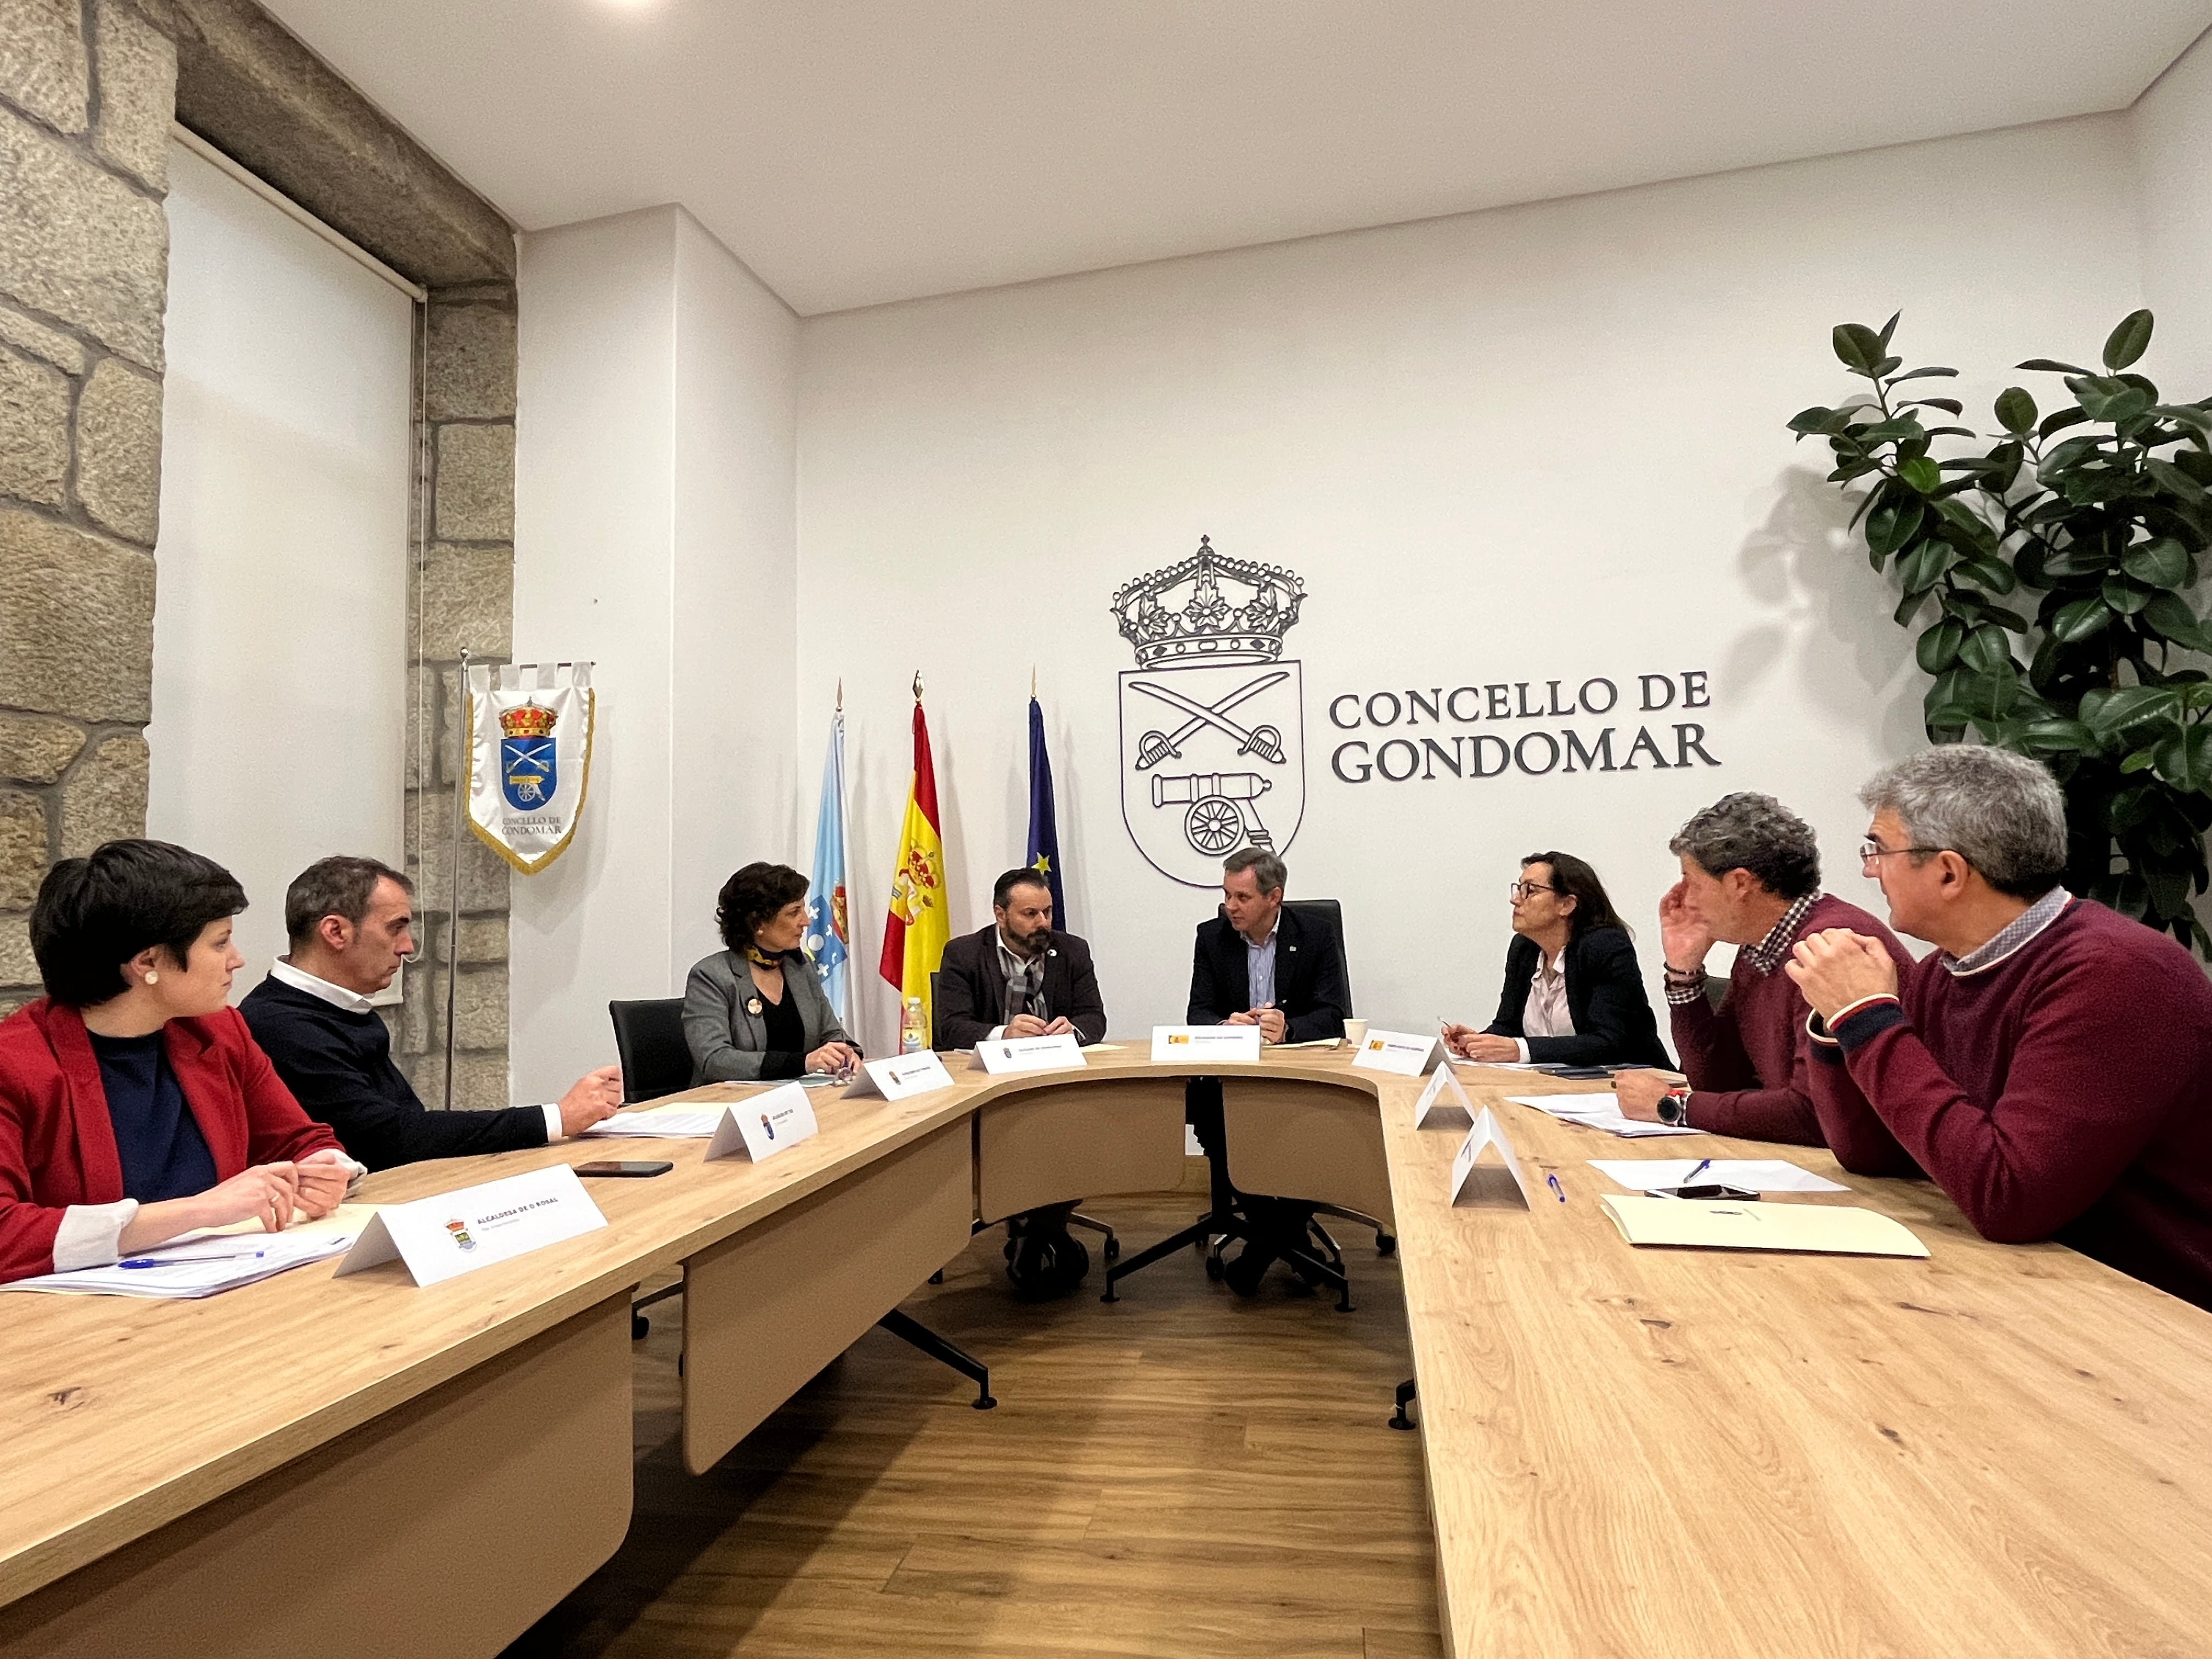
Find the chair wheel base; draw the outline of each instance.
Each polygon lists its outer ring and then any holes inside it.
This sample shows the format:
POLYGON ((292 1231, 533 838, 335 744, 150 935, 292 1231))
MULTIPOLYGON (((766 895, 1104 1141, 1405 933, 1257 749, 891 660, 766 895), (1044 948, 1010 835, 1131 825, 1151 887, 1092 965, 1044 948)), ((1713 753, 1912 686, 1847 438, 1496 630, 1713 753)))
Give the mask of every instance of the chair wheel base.
POLYGON ((1395 1236, 1386 1234, 1378 1236, 1376 1241, 1376 1249, 1379 1255, 1389 1255, 1396 1254, 1398 1241, 1395 1236))
POLYGON ((649 1334, 650 1327, 648 1318, 644 1315, 633 1314, 631 1323, 631 1337, 634 1341, 644 1340, 649 1334))

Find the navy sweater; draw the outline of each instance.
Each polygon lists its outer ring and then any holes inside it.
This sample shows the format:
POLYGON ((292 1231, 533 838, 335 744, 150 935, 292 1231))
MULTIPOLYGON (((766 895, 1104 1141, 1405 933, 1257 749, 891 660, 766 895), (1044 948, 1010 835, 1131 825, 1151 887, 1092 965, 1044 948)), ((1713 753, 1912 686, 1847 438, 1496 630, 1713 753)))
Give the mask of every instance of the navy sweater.
POLYGON ((376 1012, 349 1012, 271 976, 249 993, 239 1007, 256 1040, 307 1115, 331 1127, 351 1156, 374 1170, 420 1160, 503 1152, 546 1145, 545 1113, 537 1105, 474 1111, 429 1111, 391 1059, 388 1030, 376 1012))

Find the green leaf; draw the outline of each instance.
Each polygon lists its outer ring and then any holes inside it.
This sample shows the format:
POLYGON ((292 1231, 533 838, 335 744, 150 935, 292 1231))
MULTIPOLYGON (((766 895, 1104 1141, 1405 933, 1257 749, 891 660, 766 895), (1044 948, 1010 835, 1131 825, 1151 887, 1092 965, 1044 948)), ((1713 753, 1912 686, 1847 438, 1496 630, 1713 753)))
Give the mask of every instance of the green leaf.
POLYGON ((2160 776, 2177 787, 2192 794, 2204 792, 2212 782, 2212 726, 2196 724, 2160 743, 2154 753, 2154 764, 2160 776))
POLYGON ((2130 754, 2120 763, 2118 769, 2124 775, 2137 773, 2150 769, 2155 759, 2155 751, 2151 749, 2142 749, 2130 754))
POLYGON ((1911 544, 1918 534, 1926 512, 1921 500, 1909 495, 1902 505, 1885 505, 1874 510, 1867 520, 1867 540, 1870 550, 1886 556, 1911 544))
POLYGON ((2139 309, 2124 319, 2112 331, 2103 347, 2102 362, 2106 368, 2116 373, 2140 359, 2151 340, 2154 324, 2153 313, 2148 309, 2139 309))
POLYGON ((2086 376, 2077 384, 2074 383, 2081 405, 2092 420, 2117 423, 2130 420, 2148 411, 2153 398, 2141 390, 2121 382, 2086 376))
POLYGON ((2021 369, 2045 372, 2054 372, 2078 376, 2086 376, 2092 372, 2075 365, 2045 358, 2027 360, 2015 366, 2021 369))
POLYGON ((1963 405, 1958 399, 1947 398, 1929 398, 1908 400, 1900 406, 1911 408, 1926 407, 1939 409, 1954 416, 1963 415, 1963 405))
POLYGON ((2112 621, 2112 613, 2100 597, 2094 596, 2063 605, 2051 619, 2050 632, 2063 644, 2074 644, 2091 637, 2106 627, 2112 621))
POLYGON ((2154 634, 2175 643, 2196 649, 2209 648, 2203 629, 2186 601, 2176 593, 2164 591, 2150 600, 2142 613, 2143 621, 2154 634))
POLYGON ((1955 552, 1947 543, 1929 539, 1917 544, 1899 557, 1898 568, 1904 591, 1908 596, 1920 594, 1936 584, 1955 558, 1955 552))
POLYGON ((2177 705, 2177 695, 2166 687, 2142 685, 2110 689, 2096 688, 2082 694, 2079 706, 2080 718, 2107 740, 2119 737, 2149 721, 2163 720, 2177 705))
POLYGON ((2073 720, 2049 719, 2028 722, 2019 734, 2021 745, 2032 753, 2045 754, 2065 753, 2095 754, 2100 748, 2095 733, 2084 723, 2073 720))
POLYGON ((2121 568, 2136 580, 2154 587, 2172 587, 2182 583, 2187 574, 2189 558, 2186 550, 2173 538, 2162 537, 2130 548, 2121 560, 2121 568))
POLYGON ((1923 378, 1938 377, 1955 378, 1960 372, 1954 368, 1932 366, 1916 369, 1891 377, 1890 384, 1893 386, 1923 378))
POLYGON ((2033 398, 2023 387, 2013 386, 2000 393, 1995 402, 1995 413, 2001 425, 2008 431, 2016 435, 2024 435, 2034 426, 2037 417, 2037 407, 2033 398))
POLYGON ((1889 346, 1895 330, 1901 318, 1901 309, 1893 314, 1883 326, 1876 337, 1879 346, 1885 353, 1889 346))
POLYGON ((2047 438, 2065 428, 2082 422, 2089 418, 2086 411, 2077 407, 2057 410, 2045 417, 2039 428, 2039 436, 2047 438))
POLYGON ((1948 617, 1922 633, 1916 648, 1916 659, 1923 671, 1932 675, 1941 674, 1955 664, 1959 656, 1960 645, 1966 634, 1964 625, 1955 619, 1948 617))
POLYGON ((1846 368, 1871 379, 1875 374, 1876 366, 1886 356, 1886 343, 1875 331, 1859 324, 1839 324, 1832 331, 1832 343, 1836 355, 1846 368))
POLYGON ((1893 614, 1893 620, 1899 626, 1911 625, 1917 611, 1921 609, 1927 596, 1925 590, 1917 592, 1909 592, 1904 597, 1893 614))
POLYGON ((2101 576, 2110 567, 2109 556, 2105 549, 2094 542, 2072 542, 2049 553, 2043 562, 2043 574, 2045 577, 2062 579, 2092 575, 2101 576))
POLYGON ((1960 665, 1977 676, 1985 677, 1998 673, 2002 666, 2011 665, 2009 643, 2004 629, 1991 624, 1985 624, 1975 629, 1964 638, 1959 654, 1960 665))
POLYGON ((2146 457, 2143 463, 2145 472, 2162 488, 2192 503, 2203 503, 2210 498, 2203 485, 2169 461, 2158 457, 2146 457))
POLYGON ((1898 468, 1898 477, 1923 495, 1931 495, 1942 484, 1941 472, 1936 464, 1923 455, 1901 463, 1898 468))
POLYGON ((1977 554, 1961 560, 1958 571, 1993 592, 2008 595, 2019 585, 2012 569, 1999 558, 1989 554, 1977 554))
POLYGON ((1802 436, 1820 434, 1830 430, 1830 422, 1836 420, 1841 411, 1823 406, 1814 406, 1802 411, 1789 421, 1787 428, 1802 436))
POLYGON ((2153 592, 2124 575, 2115 574, 2106 577, 2100 589, 2100 595, 2112 610, 2122 616, 2131 616, 2142 610, 2153 597, 2153 592))

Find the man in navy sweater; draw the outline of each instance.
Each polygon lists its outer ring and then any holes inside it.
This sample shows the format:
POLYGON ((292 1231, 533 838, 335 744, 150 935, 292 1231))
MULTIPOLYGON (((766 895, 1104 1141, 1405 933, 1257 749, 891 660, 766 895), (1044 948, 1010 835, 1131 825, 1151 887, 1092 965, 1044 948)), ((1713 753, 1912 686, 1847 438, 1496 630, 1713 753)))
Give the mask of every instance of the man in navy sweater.
POLYGON ((2212 1310, 2212 982, 2175 940, 2063 888, 2068 842, 2063 799, 2050 775, 2032 759, 1990 748, 1954 744, 1926 751, 1879 774, 1861 793, 1873 817, 1863 864, 1881 883, 1896 927, 1940 948, 1902 973, 1879 942, 1844 928, 1801 939, 1787 969, 1813 1010, 1812 1097, 1827 1143, 1844 1168, 1860 1174, 1928 1173, 1985 1238, 2014 1243, 2051 1238, 2198 1305, 2212 1310))
POLYGON ((424 1159, 495 1152, 541 1146, 577 1133, 611 1114, 621 1103, 619 1068, 603 1067, 578 1080, 558 1103, 489 1110, 428 1111, 391 1059, 389 1032, 368 998, 388 986, 414 949, 411 885, 404 876, 374 860, 336 856, 319 861, 296 878, 286 894, 285 917, 292 949, 240 1006, 253 1036, 307 1115, 331 1127, 353 1157, 374 1170, 424 1159))

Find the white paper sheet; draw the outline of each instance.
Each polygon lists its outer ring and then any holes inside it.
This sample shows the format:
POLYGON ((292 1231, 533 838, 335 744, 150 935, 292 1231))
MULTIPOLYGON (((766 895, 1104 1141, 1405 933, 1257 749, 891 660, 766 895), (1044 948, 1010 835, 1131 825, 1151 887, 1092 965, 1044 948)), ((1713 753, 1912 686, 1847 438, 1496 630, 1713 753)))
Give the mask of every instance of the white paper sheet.
POLYGON ((66 1293, 118 1295, 153 1299, 197 1299, 258 1281, 294 1267, 343 1253, 354 1243, 354 1234, 343 1231, 287 1232, 274 1234, 211 1236, 154 1247, 111 1266, 19 1279, 0 1288, 66 1293))
MULTIPOLYGON (((1694 1176, 1698 1184, 1717 1183, 1762 1193, 1798 1192, 1811 1193, 1844 1192, 1850 1188, 1782 1160, 1713 1160, 1694 1176)), ((1589 1164, 1629 1192, 1644 1192, 1678 1187, 1688 1182, 1698 1161, 1688 1159, 1589 1160, 1589 1164)))
POLYGON ((1601 1130, 1621 1139, 1650 1138, 1695 1134, 1704 1132, 1686 1127, 1630 1119, 1620 1114, 1616 1095, 1610 1090, 1604 1091, 1525 1097, 1507 1097, 1510 1100, 1541 1110, 1563 1121, 1601 1130))
POLYGON ((586 1128, 582 1133, 589 1136, 710 1139, 727 1107, 721 1102, 708 1104, 651 1107, 623 1110, 586 1128))

